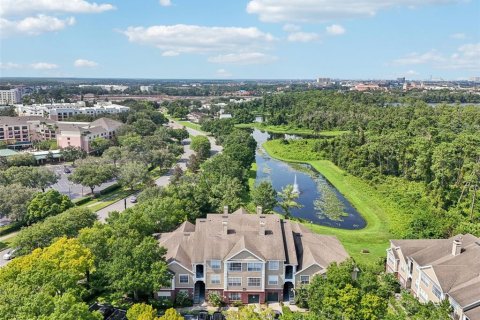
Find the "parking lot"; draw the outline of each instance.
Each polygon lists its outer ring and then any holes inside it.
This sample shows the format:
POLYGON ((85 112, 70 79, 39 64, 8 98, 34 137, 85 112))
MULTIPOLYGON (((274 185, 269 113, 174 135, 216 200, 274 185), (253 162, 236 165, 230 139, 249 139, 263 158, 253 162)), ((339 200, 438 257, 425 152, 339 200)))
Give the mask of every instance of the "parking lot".
MULTIPOLYGON (((90 192, 90 188, 79 185, 72 182, 68 180, 68 176, 72 174, 75 169, 70 166, 67 166, 71 173, 64 173, 65 166, 62 164, 58 165, 50 165, 46 167, 54 171, 59 177, 59 181, 50 187, 56 190, 63 194, 68 195, 72 199, 80 198, 84 196, 90 192)), ((95 189, 96 192, 100 191, 111 185, 115 183, 115 179, 112 180, 97 187, 95 189)))

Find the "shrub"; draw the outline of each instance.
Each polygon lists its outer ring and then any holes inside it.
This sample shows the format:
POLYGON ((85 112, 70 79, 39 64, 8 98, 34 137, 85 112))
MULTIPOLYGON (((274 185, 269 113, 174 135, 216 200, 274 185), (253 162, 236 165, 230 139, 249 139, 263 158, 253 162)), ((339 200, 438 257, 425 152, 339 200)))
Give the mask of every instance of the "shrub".
POLYGON ((181 292, 178 292, 176 296, 175 303, 176 307, 189 307, 193 305, 193 301, 190 297, 188 293, 180 291, 181 292))
POLYGON ((215 307, 221 307, 224 303, 223 299, 222 298, 218 292, 210 292, 208 295, 208 300, 211 305, 215 307))

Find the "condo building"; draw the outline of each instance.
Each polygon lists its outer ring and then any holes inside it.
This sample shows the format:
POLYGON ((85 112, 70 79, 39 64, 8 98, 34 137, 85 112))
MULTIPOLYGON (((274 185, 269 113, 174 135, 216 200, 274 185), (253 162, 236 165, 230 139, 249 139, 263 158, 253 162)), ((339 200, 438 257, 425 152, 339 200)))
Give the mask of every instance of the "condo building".
POLYGON ((430 302, 438 303, 447 298, 453 309, 453 318, 459 320, 480 320, 480 239, 470 234, 460 235, 447 239, 392 240, 391 239, 387 255, 386 271, 395 274, 403 288, 411 291, 414 296, 418 298, 420 302, 430 302))
POLYGON ((275 215, 264 215, 259 207, 256 214, 250 214, 242 208, 230 214, 227 207, 222 214, 208 214, 206 218, 197 219, 195 225, 189 222, 185 222, 173 232, 158 234, 159 245, 167 249, 166 257, 172 276, 171 285, 157 292, 157 297, 166 297, 174 299, 177 292, 184 292, 193 297, 195 303, 202 303, 210 293, 217 293, 228 303, 236 302, 249 303, 263 303, 269 301, 293 301, 294 288, 309 283, 315 275, 322 275, 331 263, 344 261, 350 257, 336 237, 316 234, 299 223, 281 219, 275 215))

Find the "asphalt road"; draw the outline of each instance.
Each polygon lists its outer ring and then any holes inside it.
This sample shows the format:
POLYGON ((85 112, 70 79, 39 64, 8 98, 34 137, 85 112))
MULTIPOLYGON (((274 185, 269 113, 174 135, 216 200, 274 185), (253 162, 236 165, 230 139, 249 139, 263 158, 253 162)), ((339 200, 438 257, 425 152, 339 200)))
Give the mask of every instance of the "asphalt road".
MULTIPOLYGON (((104 223, 110 212, 115 211, 121 212, 125 210, 125 203, 127 208, 134 206, 135 204, 130 201, 132 196, 120 200, 98 211, 97 212, 98 219, 104 223)), ((190 139, 186 139, 184 142, 184 152, 180 158, 177 163, 182 169, 182 170, 186 170, 186 165, 189 158, 194 152, 190 149, 190 139)), ((170 182, 170 178, 173 173, 173 169, 170 169, 167 173, 155 180, 156 186, 167 186, 170 182)), ((222 151, 222 147, 216 144, 214 138, 210 137, 209 138, 211 145, 211 149, 212 155, 222 151)), ((205 135, 205 133, 190 128, 186 128, 190 135, 194 136, 201 135, 205 135)), ((175 122, 176 123, 170 123, 169 125, 174 128, 182 128, 183 126, 175 122)))

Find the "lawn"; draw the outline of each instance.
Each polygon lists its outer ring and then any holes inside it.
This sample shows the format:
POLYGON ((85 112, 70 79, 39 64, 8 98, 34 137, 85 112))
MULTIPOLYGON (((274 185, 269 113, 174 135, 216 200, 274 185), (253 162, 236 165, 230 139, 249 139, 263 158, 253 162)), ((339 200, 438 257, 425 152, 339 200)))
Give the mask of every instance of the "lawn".
POLYGON ((284 134, 307 135, 315 135, 319 136, 332 137, 340 135, 345 133, 348 131, 325 131, 317 132, 311 129, 305 128, 298 128, 293 126, 283 125, 266 125, 262 123, 251 123, 247 124, 237 124, 236 127, 241 128, 256 128, 265 131, 273 133, 284 134))
POLYGON ((120 188, 106 194, 97 196, 96 198, 91 198, 91 200, 83 203, 77 207, 87 208, 95 212, 104 208, 118 201, 131 195, 134 191, 128 190, 120 188))
POLYGON ((177 123, 184 126, 198 131, 203 132, 201 129, 201 126, 199 124, 193 123, 189 121, 182 121, 178 120, 177 123))
POLYGON ((351 256, 360 264, 380 267, 377 263, 379 259, 385 257, 389 239, 394 238, 390 231, 390 221, 400 214, 393 203, 387 199, 373 187, 361 179, 353 176, 347 173, 327 160, 314 160, 304 161, 294 160, 282 157, 278 154, 286 154, 279 151, 279 146, 274 140, 266 142, 263 146, 271 156, 284 161, 301 162, 305 162, 310 164, 336 187, 350 202, 360 213, 366 221, 367 225, 364 229, 358 230, 350 230, 340 229, 305 223, 310 228, 314 231, 323 234, 328 234, 337 236, 351 256), (370 253, 362 253, 361 250, 368 250, 370 253))

